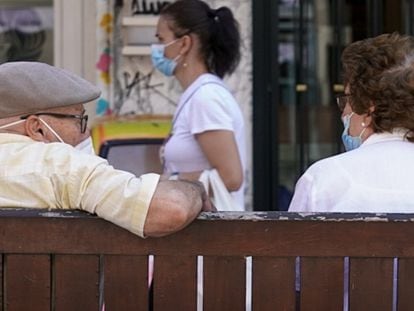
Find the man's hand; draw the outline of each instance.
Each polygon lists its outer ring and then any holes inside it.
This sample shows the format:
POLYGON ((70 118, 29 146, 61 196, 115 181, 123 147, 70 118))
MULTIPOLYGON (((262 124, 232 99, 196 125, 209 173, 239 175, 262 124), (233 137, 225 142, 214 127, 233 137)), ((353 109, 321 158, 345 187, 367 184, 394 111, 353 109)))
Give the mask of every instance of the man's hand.
POLYGON ((182 180, 180 180, 180 181, 189 183, 194 185, 199 191, 202 202, 202 206, 201 211, 212 212, 217 211, 216 207, 214 205, 208 195, 202 183, 198 181, 182 180))
POLYGON ((202 203, 202 211, 211 212, 217 211, 217 210, 210 198, 205 190, 205 189, 201 182, 197 182, 201 185, 202 191, 201 195, 202 203))

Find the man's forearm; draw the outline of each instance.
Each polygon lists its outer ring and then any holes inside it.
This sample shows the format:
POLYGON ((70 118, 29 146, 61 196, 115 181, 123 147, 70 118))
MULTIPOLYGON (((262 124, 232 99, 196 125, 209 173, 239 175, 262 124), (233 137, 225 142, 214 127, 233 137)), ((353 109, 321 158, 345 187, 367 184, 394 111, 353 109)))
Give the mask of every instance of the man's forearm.
POLYGON ((201 184, 197 182, 183 181, 160 181, 155 192, 150 205, 144 228, 144 232, 146 236, 163 236, 177 231, 188 225, 200 212, 203 208, 206 197, 204 190, 201 184))

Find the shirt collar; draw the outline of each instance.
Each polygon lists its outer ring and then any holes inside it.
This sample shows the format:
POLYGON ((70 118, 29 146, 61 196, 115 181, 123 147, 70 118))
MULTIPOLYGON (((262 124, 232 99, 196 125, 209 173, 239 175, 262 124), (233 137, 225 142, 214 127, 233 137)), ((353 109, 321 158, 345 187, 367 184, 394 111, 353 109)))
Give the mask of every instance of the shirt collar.
POLYGON ((19 134, 7 133, 0 133, 0 142, 1 144, 5 143, 24 142, 30 142, 34 141, 29 137, 24 135, 19 134))
POLYGON ((188 88, 184 91, 180 99, 179 106, 183 103, 187 101, 188 99, 201 84, 209 82, 214 82, 221 83, 221 81, 218 77, 214 75, 209 73, 205 73, 205 74, 200 75, 196 80, 192 82, 188 88))
POLYGON ((361 146, 365 146, 377 143, 393 141, 407 141, 406 137, 404 136, 407 134, 408 130, 400 128, 396 128, 391 132, 375 133, 371 135, 363 142, 361 146))

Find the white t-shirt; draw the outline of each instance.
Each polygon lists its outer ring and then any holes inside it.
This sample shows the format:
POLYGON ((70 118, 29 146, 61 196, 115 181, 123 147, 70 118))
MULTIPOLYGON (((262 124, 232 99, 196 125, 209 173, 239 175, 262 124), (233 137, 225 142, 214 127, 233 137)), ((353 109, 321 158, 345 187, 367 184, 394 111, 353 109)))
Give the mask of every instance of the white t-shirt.
POLYGON ((297 212, 343 212, 414 213, 414 167, 413 163, 414 155, 414 144, 404 139, 404 131, 397 130, 392 133, 373 134, 357 149, 316 162, 303 175, 297 183, 293 199, 288 211, 297 212))
MULTIPOLYGON (((173 125, 172 132, 173 134, 166 144, 164 149, 165 165, 164 171, 167 173, 201 171, 212 168, 206 157, 202 151, 194 135, 211 130, 233 130, 241 161, 242 167, 244 173, 246 160, 244 122, 242 113, 239 106, 232 95, 227 89, 222 80, 216 76, 211 74, 203 74, 194 81, 185 91, 182 95, 173 118, 173 125)), ((233 197, 240 207, 240 210, 244 210, 244 181, 239 190, 232 193, 233 197)))

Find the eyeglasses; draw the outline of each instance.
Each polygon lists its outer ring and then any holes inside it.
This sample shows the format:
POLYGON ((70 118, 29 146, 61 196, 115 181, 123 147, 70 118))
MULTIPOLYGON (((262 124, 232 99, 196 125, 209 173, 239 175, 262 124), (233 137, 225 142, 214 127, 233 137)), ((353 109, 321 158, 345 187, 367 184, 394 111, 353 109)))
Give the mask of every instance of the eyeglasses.
POLYGON ((45 115, 60 118, 70 118, 79 119, 80 121, 80 123, 81 133, 85 133, 85 132, 87 128, 88 119, 88 115, 76 115, 70 114, 54 113, 42 112, 38 112, 40 113, 35 113, 19 117, 21 118, 19 119, 27 119, 29 116, 34 115, 36 116, 45 115))
POLYGON ((337 104, 341 112, 342 111, 346 108, 345 107, 349 100, 349 96, 350 98, 351 94, 339 94, 341 95, 337 95, 336 98, 337 104))

